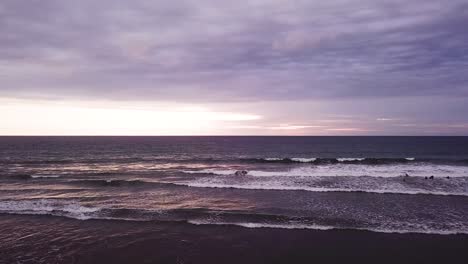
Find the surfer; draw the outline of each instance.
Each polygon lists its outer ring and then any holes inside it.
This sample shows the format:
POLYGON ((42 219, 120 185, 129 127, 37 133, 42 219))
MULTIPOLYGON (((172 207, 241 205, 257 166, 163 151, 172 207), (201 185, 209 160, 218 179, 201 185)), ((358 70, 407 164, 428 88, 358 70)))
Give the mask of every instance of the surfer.
POLYGON ((403 181, 406 182, 406 178, 410 177, 409 176, 409 174, 405 172, 404 176, 403 181))
POLYGON ((244 170, 239 170, 241 171, 236 171, 235 174, 237 176, 246 176, 248 173, 248 171, 244 170))

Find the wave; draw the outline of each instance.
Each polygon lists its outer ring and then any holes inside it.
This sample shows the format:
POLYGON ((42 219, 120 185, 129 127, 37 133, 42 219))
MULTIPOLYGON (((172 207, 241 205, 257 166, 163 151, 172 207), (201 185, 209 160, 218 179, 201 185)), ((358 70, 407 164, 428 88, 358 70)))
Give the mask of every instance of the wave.
POLYGON ((244 222, 216 222, 204 220, 189 220, 188 223, 196 225, 231 225, 238 226, 246 228, 262 228, 285 229, 301 229, 320 230, 324 231, 331 230, 354 230, 375 232, 382 233, 387 233, 410 234, 414 233, 417 234, 428 234, 445 235, 468 234, 468 229, 452 230, 418 229, 410 230, 412 229, 395 229, 373 228, 366 228, 336 227, 330 226, 311 224, 276 224, 266 223, 244 222))
POLYGON ((184 156, 178 157, 177 156, 171 157, 114 157, 110 156, 107 158, 81 158, 71 159, 72 158, 57 159, 0 159, 0 164, 11 164, 34 165, 55 165, 78 164, 100 164, 113 163, 117 164, 136 163, 174 163, 178 164, 183 163, 214 163, 227 162, 238 161, 238 159, 234 157, 219 158, 215 158, 189 157, 184 156))
POLYGON ((133 157, 111 157, 109 158, 81 158, 73 159, 69 158, 57 159, 12 159, 0 160, 0 164, 22 164, 31 165, 52 164, 50 165, 57 164, 59 165, 62 164, 89 163, 97 163, 120 162, 132 162, 147 161, 143 158, 133 157))
POLYGON ((335 218, 326 218, 290 217, 282 215, 258 214, 247 212, 225 211, 217 211, 202 209, 142 210, 140 209, 124 209, 126 208, 115 209, 95 207, 84 205, 75 200, 68 201, 49 199, 41 199, 37 200, 0 201, 0 213, 9 214, 42 215, 47 215, 65 217, 81 220, 97 219, 102 220, 146 222, 150 221, 163 222, 184 222, 195 225, 234 225, 249 228, 301 229, 324 230, 363 230, 375 232, 394 233, 412 233, 441 234, 445 235, 452 234, 468 234, 468 230, 464 224, 459 225, 454 223, 436 228, 430 227, 430 223, 419 223, 415 224, 403 222, 399 223, 389 222, 390 226, 386 225, 384 221, 380 227, 368 227, 361 224, 354 226, 351 224, 343 222, 337 222, 335 218))
POLYGON ((13 174, 15 175, 10 175, 8 178, 12 179, 27 180, 32 178, 30 174, 13 174))
POLYGON ((7 179, 24 180, 38 179, 45 178, 59 178, 63 175, 53 174, 55 175, 49 174, 23 174, 19 173, 21 174, 15 174, 7 176, 7 179))
POLYGON ((89 186, 98 187, 121 187, 144 186, 162 186, 166 187, 171 186, 180 186, 173 183, 165 182, 159 182, 147 181, 139 179, 126 180, 116 179, 106 179, 108 180, 100 179, 92 179, 88 180, 71 180, 66 183, 72 184, 89 186))
POLYGON ((113 187, 123 186, 128 185, 126 186, 143 185, 148 183, 150 182, 146 182, 139 180, 125 180, 109 179, 105 180, 97 179, 92 179, 88 180, 72 180, 67 182, 71 184, 84 185, 89 185, 91 186, 102 187, 106 186, 113 187))
POLYGON ((33 200, 11 201, 0 201, 0 213, 25 214, 53 215, 59 216, 63 216, 77 219, 81 220, 85 220, 93 218, 101 209, 92 207, 83 206, 78 203, 73 201, 66 203, 57 200, 43 199, 38 200, 33 200))
POLYGON ((255 163, 283 163, 287 164, 294 163, 308 163, 320 165, 323 164, 337 164, 341 163, 346 164, 357 164, 374 165, 383 164, 404 163, 413 162, 417 159, 413 157, 401 158, 343 158, 339 158, 261 158, 245 159, 241 159, 241 161, 255 163))
POLYGON ((62 176, 60 175, 32 175, 29 177, 34 178, 58 178, 62 176))
POLYGON ((0 164, 24 164, 28 165, 43 164, 64 164, 77 163, 79 162, 70 159, 56 160, 44 159, 46 160, 23 160, 17 159, 19 160, 0 160, 0 164))
MULTIPOLYGON (((303 166, 283 169, 267 170, 260 170, 256 169, 250 170, 242 168, 247 171, 247 176, 258 177, 323 177, 334 176, 357 177, 374 177, 383 178, 400 177, 406 175, 413 177, 434 177, 438 178, 453 177, 468 177, 468 168, 464 166, 449 165, 427 164, 407 163, 409 164, 391 164, 384 166, 345 164, 336 165, 332 164, 317 166, 303 166)), ((227 168, 209 168, 211 169, 185 170, 181 171, 190 174, 207 174, 225 176, 234 176, 236 171, 240 168, 231 169, 227 168)))
POLYGON ((201 170, 186 170, 182 171, 183 173, 190 174, 204 174, 221 175, 235 175, 236 170, 232 170, 214 169, 203 169, 201 170))
MULTIPOLYGON (((92 179, 82 179, 78 178, 76 179, 70 178, 72 179, 63 178, 64 180, 59 182, 62 184, 67 184, 84 186, 103 187, 121 187, 144 186, 160 186, 169 187, 173 186, 177 187, 180 186, 169 182, 165 182, 151 181, 140 179, 102 179, 96 178, 92 179)), ((24 180, 26 181, 36 179, 38 180, 43 179, 62 179, 62 175, 52 175, 32 174, 34 175, 26 174, 15 174, 6 178, 17 180, 24 180)), ((100 173, 95 175, 101 175, 100 173)), ((106 173, 102 175, 107 175, 106 173)))
POLYGON ((235 176, 235 170, 217 169, 207 169, 189 172, 192 173, 211 174, 213 177, 200 177, 176 183, 191 187, 206 188, 225 188, 255 190, 300 191, 319 192, 353 192, 387 194, 463 196, 468 196, 468 168, 456 166, 436 165, 425 166, 417 165, 360 166, 345 164, 338 166, 334 165, 303 167, 297 167, 287 170, 249 170, 246 176, 235 176), (407 172, 412 176, 404 176, 407 172))
POLYGON ((188 223, 196 225, 234 225, 249 228, 269 228, 292 229, 305 229, 324 230, 328 230, 335 229, 335 227, 329 226, 314 225, 300 224, 276 224, 266 223, 244 222, 215 222, 207 220, 189 220, 188 223))
POLYGON ((391 194, 416 195, 429 195, 452 196, 468 196, 468 193, 462 192, 449 192, 439 191, 402 189, 373 189, 351 188, 333 188, 319 187, 297 186, 289 186, 282 184, 275 185, 270 183, 266 184, 244 184, 246 185, 238 184, 215 183, 209 182, 195 182, 177 183, 173 184, 191 187, 202 188, 234 189, 249 190, 263 190, 286 191, 298 191, 321 192, 334 192, 357 193, 391 194))
MULTIPOLYGON (((246 163, 251 164, 282 164, 286 165, 291 164, 328 165, 354 164, 355 165, 381 165, 404 164, 442 164, 464 166, 468 166, 468 159, 454 160, 456 159, 435 159, 410 157, 392 158, 360 157, 341 157, 331 158, 309 157, 273 157, 251 158, 243 158, 232 156, 225 156, 227 157, 213 158, 177 157, 170 158, 166 157, 154 157, 150 158, 138 157, 119 158, 87 159, 40 160, 0 160, 0 164, 19 164, 29 166, 45 166, 49 165, 53 167, 70 165, 71 166, 87 164, 106 164, 118 166, 122 168, 129 168, 133 166, 138 166, 142 169, 153 169, 157 166, 162 166, 161 169, 166 168, 176 168, 180 166, 186 167, 195 164, 201 165, 220 164, 242 164, 246 163)), ((111 174, 116 172, 102 172, 111 174)))

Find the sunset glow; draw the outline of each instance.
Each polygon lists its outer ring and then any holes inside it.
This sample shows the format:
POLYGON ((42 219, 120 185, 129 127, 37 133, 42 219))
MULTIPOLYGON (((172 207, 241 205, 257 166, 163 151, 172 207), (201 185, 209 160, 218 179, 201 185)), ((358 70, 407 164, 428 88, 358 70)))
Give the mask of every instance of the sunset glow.
POLYGON ((228 122, 249 122, 261 119, 261 116, 245 113, 217 112, 199 108, 192 108, 175 104, 157 108, 142 104, 135 105, 100 102, 92 102, 85 104, 78 102, 33 102, 22 100, 2 100, 0 107, 0 115, 2 122, 0 129, 0 134, 12 135, 123 135, 205 135, 220 131, 220 126, 228 122))

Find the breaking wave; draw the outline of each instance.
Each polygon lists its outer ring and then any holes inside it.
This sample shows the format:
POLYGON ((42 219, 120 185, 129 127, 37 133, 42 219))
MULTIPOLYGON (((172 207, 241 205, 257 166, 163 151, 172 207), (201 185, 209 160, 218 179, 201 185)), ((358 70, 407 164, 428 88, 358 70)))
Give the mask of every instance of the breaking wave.
POLYGON ((430 190, 405 188, 400 188, 391 186, 388 188, 380 188, 376 186, 366 189, 355 186, 346 188, 332 187, 318 187, 299 185, 294 185, 278 182, 274 183, 270 182, 266 183, 253 183, 243 184, 215 182, 205 181, 207 182, 199 181, 192 181, 194 182, 178 183, 174 183, 177 185, 181 185, 190 187, 205 188, 233 189, 254 190, 264 190, 287 191, 298 191, 321 192, 336 192, 359 193, 391 194, 418 195, 430 195, 453 196, 468 196, 468 192, 430 190))
MULTIPOLYGON (((384 166, 376 166, 370 165, 364 166, 353 164, 347 164, 312 166, 303 166, 295 167, 285 170, 260 170, 256 169, 248 171, 247 176, 262 177, 313 177, 336 176, 359 177, 367 176, 368 177, 400 177, 406 175, 414 177, 457 177, 468 177, 468 168, 464 166, 428 164, 413 164, 391 164, 384 166)), ((207 174, 228 176, 229 175, 235 175, 236 169, 222 168, 209 168, 211 169, 191 170, 184 170, 183 173, 194 174, 207 174)))
POLYGON ((427 234, 448 235, 461 234, 468 234, 468 229, 448 230, 441 230, 424 228, 416 229, 409 229, 397 228, 393 229, 375 228, 367 228, 363 227, 359 228, 343 227, 336 227, 323 225, 309 224, 294 223, 278 224, 266 223, 244 222, 218 222, 203 220, 193 220, 188 222, 195 225, 231 225, 243 227, 248 228, 263 228, 286 229, 297 229, 324 230, 355 230, 368 231, 382 233, 389 233, 408 234, 412 233, 427 234))
POLYGON ((34 178, 58 178, 62 176, 60 175, 32 175, 29 177, 34 178))
POLYGON ((90 219, 96 216, 96 214, 101 210, 98 208, 83 206, 76 202, 72 201, 65 203, 57 200, 43 199, 39 200, 31 200, 9 201, 0 201, 0 213, 23 214, 53 215, 58 216, 63 216, 77 219, 82 220, 90 219))
POLYGON ((265 158, 243 159, 240 160, 247 162, 270 163, 286 163, 284 164, 293 163, 300 163, 323 164, 340 164, 338 163, 347 164, 365 164, 370 165, 402 163, 407 163, 416 161, 416 158, 411 157, 405 158, 351 158, 342 157, 338 158, 265 158))
POLYGON ((302 229, 321 230, 363 230, 375 232, 394 233, 414 233, 437 234, 445 235, 452 234, 468 234, 468 229, 462 224, 455 222, 451 223, 449 228, 446 226, 432 226, 422 223, 415 223, 411 224, 392 221, 377 227, 364 223, 358 223, 353 224, 353 221, 346 221, 338 220, 332 217, 300 217, 279 215, 243 212, 228 212, 198 209, 152 210, 128 209, 123 208, 117 209, 111 209, 92 207, 83 205, 76 201, 64 201, 49 199, 41 199, 37 200, 0 201, 0 213, 11 214, 48 215, 66 217, 81 220, 98 219, 102 220, 135 221, 184 222, 195 225, 233 225, 248 228, 302 229))

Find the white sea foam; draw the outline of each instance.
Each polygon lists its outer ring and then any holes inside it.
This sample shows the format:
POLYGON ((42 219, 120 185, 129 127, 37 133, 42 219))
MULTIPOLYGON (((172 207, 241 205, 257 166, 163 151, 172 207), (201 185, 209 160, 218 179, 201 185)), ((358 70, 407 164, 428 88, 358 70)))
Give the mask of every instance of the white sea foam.
MULTIPOLYGON (((462 166, 431 164, 389 164, 384 166, 380 165, 367 165, 345 164, 335 164, 331 165, 307 166, 302 166, 284 170, 248 170, 248 176, 265 177, 312 177, 335 176, 362 177, 360 176, 381 177, 400 177, 406 174, 413 177, 428 177, 432 176, 437 177, 468 177, 468 167, 462 166)), ((188 170, 183 172, 187 173, 196 174, 201 173, 205 174, 226 175, 235 175, 236 169, 211 169, 195 170, 188 170)))
POLYGON ((410 233, 433 234, 443 235, 464 234, 468 234, 468 229, 442 230, 423 228, 408 229, 398 228, 357 228, 337 227, 321 225, 309 224, 292 223, 280 224, 262 223, 240 222, 216 222, 204 220, 189 220, 188 223, 196 225, 232 225, 239 226, 247 228, 263 228, 286 229, 300 229, 323 230, 356 230, 376 232, 383 233, 396 233, 405 234, 410 233))
POLYGON ((317 160, 317 158, 293 158, 290 160, 298 162, 305 163, 313 162, 317 160))
POLYGON ((233 177, 235 171, 224 170, 220 171, 213 169, 201 171, 203 173, 211 173, 217 176, 198 178, 183 182, 175 182, 175 184, 201 188, 228 188, 258 190, 272 190, 326 192, 361 192, 385 194, 414 194, 445 195, 468 196, 468 168, 459 166, 439 165, 427 165, 419 166, 408 164, 377 166, 368 165, 364 166, 349 164, 341 164, 337 165, 301 166, 289 170, 279 171, 250 170, 245 178, 233 177), (435 175, 436 179, 429 179, 429 175, 435 175), (409 177, 403 176, 403 173, 409 173, 409 177), (447 180, 447 176, 452 177, 447 180))
POLYGON ((338 158, 336 159, 340 162, 347 161, 362 161, 366 159, 364 158, 338 158))
POLYGON ((284 159, 281 158, 264 158, 264 160, 269 161, 279 161, 284 159))
MULTIPOLYGON (((383 164, 387 160, 388 162, 392 162, 392 161, 396 163, 400 162, 400 164, 402 160, 410 161, 414 161, 417 160, 413 157, 404 158, 374 158, 354 157, 340 157, 335 159, 333 158, 325 158, 322 160, 327 161, 331 161, 335 160, 339 162, 346 162, 348 163, 353 162, 364 161, 369 160, 369 162, 381 161, 383 164)), ((273 162, 276 161, 292 161, 300 163, 310 163, 321 160, 319 159, 321 158, 296 158, 291 158, 283 157, 285 158, 273 157, 269 157, 265 158, 262 158, 258 160, 269 161, 273 162)))
POLYGON ((83 206, 78 203, 79 202, 71 201, 65 202, 57 200, 49 199, 41 199, 39 200, 30 200, 8 201, 0 201, 0 213, 28 214, 38 214, 42 215, 44 214, 57 215, 64 216, 77 219, 84 220, 92 218, 95 213, 99 212, 101 208, 95 208, 83 206))
POLYGON ((31 178, 58 178, 62 176, 60 175, 42 175, 36 174, 38 175, 31 175, 31 178))
POLYGON ((289 185, 283 182, 262 182, 264 183, 257 182, 240 184, 216 182, 212 181, 194 181, 192 182, 179 182, 173 184, 191 187, 204 188, 217 188, 255 190, 265 190, 288 191, 299 191, 322 192, 358 192, 384 194, 401 194, 414 195, 423 194, 427 195, 456 196, 468 196, 468 192, 454 192, 431 190, 397 188, 392 189, 390 185, 386 188, 380 188, 376 187, 367 189, 354 187, 346 188, 313 187, 296 185, 289 185))
POLYGON ((249 228, 269 228, 292 229, 303 229, 326 230, 330 230, 335 228, 331 226, 312 225, 300 224, 278 224, 262 223, 240 222, 216 222, 204 220, 190 220, 188 221, 190 224, 199 225, 235 225, 244 227, 249 228))

